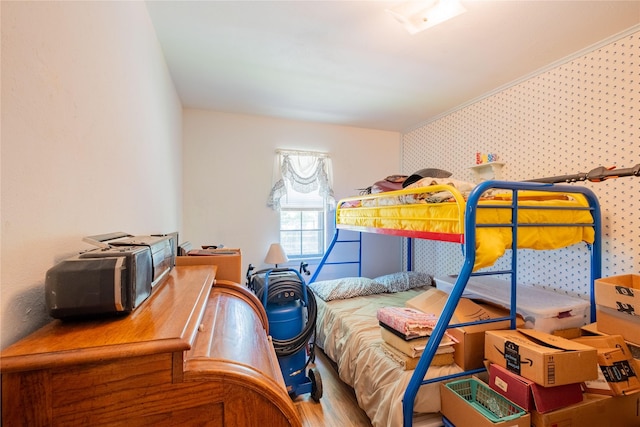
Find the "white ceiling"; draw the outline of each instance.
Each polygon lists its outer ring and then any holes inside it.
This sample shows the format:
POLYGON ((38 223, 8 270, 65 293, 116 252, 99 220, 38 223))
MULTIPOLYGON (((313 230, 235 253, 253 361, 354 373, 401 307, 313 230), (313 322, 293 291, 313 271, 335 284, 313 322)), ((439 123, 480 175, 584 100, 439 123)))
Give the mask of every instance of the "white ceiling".
POLYGON ((185 107, 268 116, 394 131, 407 130, 596 44, 640 24, 640 1, 508 1, 471 0, 462 2, 467 12, 444 23, 412 36, 384 10, 399 4, 393 1, 147 1, 147 6, 179 95, 185 107))

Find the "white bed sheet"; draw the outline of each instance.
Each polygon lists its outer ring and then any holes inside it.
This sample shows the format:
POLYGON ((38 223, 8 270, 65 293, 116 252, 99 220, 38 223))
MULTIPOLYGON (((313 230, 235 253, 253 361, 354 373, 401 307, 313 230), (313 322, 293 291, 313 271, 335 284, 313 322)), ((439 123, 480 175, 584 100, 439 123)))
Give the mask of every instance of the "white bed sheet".
MULTIPOLYGON (((380 327, 376 318, 376 309, 387 306, 404 306, 405 302, 425 291, 426 287, 395 293, 387 293, 327 302, 317 298, 318 311, 316 343, 337 365, 340 378, 354 389, 360 407, 366 412, 374 427, 402 427, 402 401, 406 387, 414 371, 405 371, 401 366, 386 355, 381 346, 380 327)), ((439 382, 421 386, 415 401, 414 412, 427 413, 434 413, 440 410, 439 382)), ((430 367, 425 378, 432 378, 462 372, 456 364, 437 367, 430 367)))

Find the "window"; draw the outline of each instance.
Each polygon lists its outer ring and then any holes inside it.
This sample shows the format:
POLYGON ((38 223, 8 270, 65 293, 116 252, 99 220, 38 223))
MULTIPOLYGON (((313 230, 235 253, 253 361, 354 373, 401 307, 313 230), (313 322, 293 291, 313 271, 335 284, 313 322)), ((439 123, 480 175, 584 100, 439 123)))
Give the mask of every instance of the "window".
POLYGON ((286 196, 287 200, 281 202, 280 219, 280 242, 288 256, 292 258, 320 257, 324 252, 325 222, 326 214, 324 198, 316 193, 305 194, 290 190, 286 196))
POLYGON ((327 208, 333 201, 331 186, 331 168, 330 159, 323 153, 317 153, 286 151, 280 150, 276 159, 274 184, 269 197, 268 205, 280 213, 280 242, 288 256, 292 258, 303 258, 320 257, 325 251, 325 236, 327 208))

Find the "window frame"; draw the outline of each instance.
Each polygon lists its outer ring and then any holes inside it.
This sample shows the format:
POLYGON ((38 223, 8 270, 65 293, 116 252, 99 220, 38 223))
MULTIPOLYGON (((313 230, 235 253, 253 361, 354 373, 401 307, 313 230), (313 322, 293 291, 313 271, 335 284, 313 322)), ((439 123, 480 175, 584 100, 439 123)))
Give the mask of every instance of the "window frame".
POLYGON ((321 258, 326 250, 327 215, 328 211, 325 198, 321 206, 308 206, 292 205, 288 206, 284 205, 281 208, 279 218, 279 236, 281 245, 285 246, 285 251, 290 259, 300 260, 315 259, 321 258), (319 222, 320 228, 307 229, 303 228, 302 216, 300 220, 299 228, 283 229, 283 212, 317 212, 319 215, 319 222), (304 232, 317 232, 319 239, 318 247, 321 251, 317 253, 305 253, 303 241, 304 232), (283 239, 283 233, 294 233, 296 232, 300 233, 300 253, 292 253, 285 245, 285 239, 283 239))

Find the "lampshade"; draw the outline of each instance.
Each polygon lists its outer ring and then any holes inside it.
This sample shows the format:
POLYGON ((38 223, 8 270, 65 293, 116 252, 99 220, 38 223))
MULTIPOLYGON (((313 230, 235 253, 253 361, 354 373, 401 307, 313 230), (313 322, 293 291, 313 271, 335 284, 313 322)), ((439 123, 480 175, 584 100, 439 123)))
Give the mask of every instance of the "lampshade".
POLYGON ((410 34, 414 34, 427 29, 452 18, 467 11, 460 3, 459 0, 425 0, 421 1, 410 1, 402 3, 391 9, 385 10, 401 23, 410 34))
POLYGON ((274 265, 282 264, 288 262, 288 258, 282 246, 278 243, 272 243, 270 247, 265 258, 265 263, 270 264, 276 264, 274 265))

